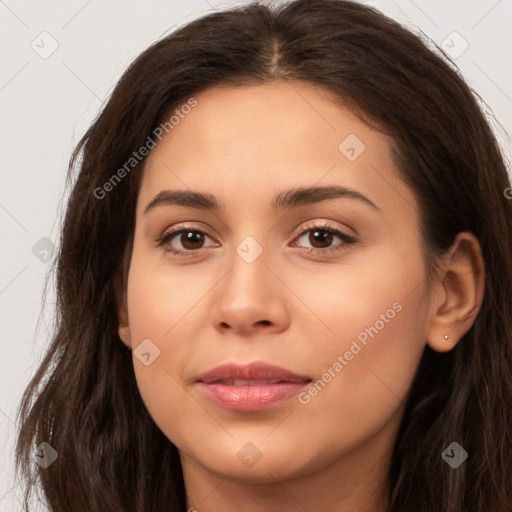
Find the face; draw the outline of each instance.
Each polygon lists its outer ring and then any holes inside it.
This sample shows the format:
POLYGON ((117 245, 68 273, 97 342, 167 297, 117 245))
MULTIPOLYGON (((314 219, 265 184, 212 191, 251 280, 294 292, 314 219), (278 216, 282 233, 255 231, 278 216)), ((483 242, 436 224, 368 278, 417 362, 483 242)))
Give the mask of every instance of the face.
POLYGON ((416 199, 400 178, 391 154, 391 141, 333 100, 325 90, 311 85, 274 83, 262 86, 212 88, 196 96, 197 104, 162 140, 147 159, 138 199, 133 250, 128 272, 126 322, 119 331, 124 342, 133 349, 133 364, 142 397, 155 423, 180 450, 183 459, 208 471, 245 481, 262 483, 307 475, 359 453, 360 461, 389 452, 403 412, 403 401, 410 387, 424 348, 429 302, 416 199), (259 372, 213 376, 209 384, 202 376, 217 366, 232 363, 243 367, 255 361, 281 367, 294 374, 259 372), (207 200, 181 196, 170 194, 177 191, 207 195, 207 200))

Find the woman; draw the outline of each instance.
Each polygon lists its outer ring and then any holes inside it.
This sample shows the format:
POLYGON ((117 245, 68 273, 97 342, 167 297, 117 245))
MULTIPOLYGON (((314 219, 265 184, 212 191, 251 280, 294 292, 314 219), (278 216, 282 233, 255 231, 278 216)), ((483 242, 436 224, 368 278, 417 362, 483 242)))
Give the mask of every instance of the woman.
POLYGON ((56 334, 45 358, 24 395, 16 457, 30 493, 38 477, 50 511, 264 510, 459 511, 512 511, 512 376, 512 317, 508 301, 512 292, 512 218, 507 171, 494 137, 471 92, 454 69, 406 29, 372 9, 344 0, 297 0, 274 9, 257 4, 209 15, 193 22, 150 47, 127 69, 102 112, 76 148, 69 172, 81 158, 66 213, 57 266, 58 313, 56 334), (31 472, 34 446, 42 461, 31 472))

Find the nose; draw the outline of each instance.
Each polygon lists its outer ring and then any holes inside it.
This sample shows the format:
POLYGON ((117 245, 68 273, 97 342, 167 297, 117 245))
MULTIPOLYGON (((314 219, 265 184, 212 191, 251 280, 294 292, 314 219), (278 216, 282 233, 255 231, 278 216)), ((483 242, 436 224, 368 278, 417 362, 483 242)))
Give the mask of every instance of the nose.
POLYGON ((281 332, 287 329, 290 321, 289 316, 287 294, 287 287, 279 278, 279 272, 269 267, 263 254, 250 264, 236 254, 234 255, 232 268, 215 288, 214 301, 210 316, 215 328, 225 334, 230 333, 241 335, 249 335, 259 332, 268 334, 281 332))

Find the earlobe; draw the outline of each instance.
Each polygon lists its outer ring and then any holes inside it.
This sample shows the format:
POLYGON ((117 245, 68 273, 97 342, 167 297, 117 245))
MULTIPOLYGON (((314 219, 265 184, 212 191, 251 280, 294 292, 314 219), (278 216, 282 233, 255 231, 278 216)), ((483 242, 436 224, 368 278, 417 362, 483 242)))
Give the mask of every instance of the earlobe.
POLYGON ((131 336, 128 319, 127 310, 127 305, 124 297, 118 299, 118 333, 121 340, 127 347, 127 348, 131 349, 131 336))
POLYGON ((115 281, 115 287, 116 305, 118 316, 118 333, 121 340, 126 346, 127 348, 131 349, 131 335, 129 325, 126 296, 122 280, 119 276, 115 281))
POLYGON ((457 344, 459 340, 458 339, 454 339, 447 334, 443 335, 438 335, 434 334, 429 336, 427 340, 429 347, 438 352, 447 352, 453 349, 457 344))
POLYGON ((464 232, 458 234, 442 263, 442 272, 433 297, 427 334, 427 344, 434 350, 438 352, 446 352, 452 349, 471 328, 480 309, 483 298, 485 281, 485 269, 480 245, 476 237, 472 233, 464 232))
POLYGON ((120 325, 118 329, 118 333, 121 340, 126 346, 127 348, 131 349, 131 337, 129 327, 128 325, 124 325, 122 326, 120 325))

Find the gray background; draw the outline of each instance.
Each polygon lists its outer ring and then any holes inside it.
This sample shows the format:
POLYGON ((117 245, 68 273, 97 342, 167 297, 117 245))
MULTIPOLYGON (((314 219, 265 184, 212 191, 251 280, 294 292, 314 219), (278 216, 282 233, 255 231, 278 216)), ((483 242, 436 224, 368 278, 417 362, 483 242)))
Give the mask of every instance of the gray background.
MULTIPOLYGON (((16 409, 24 388, 35 370, 51 331, 51 317, 54 294, 50 286, 45 308, 42 303, 43 283, 52 261, 52 245, 57 242, 63 205, 65 176, 71 151, 102 106, 122 72, 139 53, 167 32, 207 12, 248 2, 194 0, 182 2, 176 0, 145 2, 133 0, 101 2, 97 0, 24 1, 0 0, 0 144, 0 221, 1 235, 0 298, 1 339, 0 344, 0 451, 3 457, 0 472, 0 510, 12 512, 23 510, 20 501, 21 487, 14 477, 12 458, 16 427, 16 409)), ((468 82, 485 100, 492 124, 506 153, 510 155, 510 135, 512 131, 512 79, 511 56, 512 0, 460 0, 449 2, 445 0, 385 0, 364 2, 380 9, 416 31, 420 30, 451 54, 468 82)))

